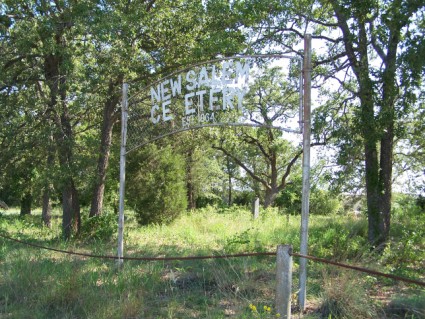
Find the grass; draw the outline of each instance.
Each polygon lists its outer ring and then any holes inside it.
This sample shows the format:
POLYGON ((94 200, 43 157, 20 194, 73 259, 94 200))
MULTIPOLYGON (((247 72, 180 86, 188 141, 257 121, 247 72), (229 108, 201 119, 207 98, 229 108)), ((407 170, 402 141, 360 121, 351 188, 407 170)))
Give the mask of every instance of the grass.
MULTIPOLYGON (((154 262, 126 261, 122 270, 118 271, 114 261, 72 256, 30 247, 0 238, 0 319, 11 318, 243 318, 274 318, 275 258, 267 256, 208 260, 154 262)), ((242 252, 275 251, 277 245, 291 243, 298 252, 300 216, 281 215, 275 210, 262 211, 260 218, 253 220, 249 211, 235 207, 221 209, 209 208, 185 214, 168 226, 158 225, 139 227, 131 213, 126 215, 125 252, 126 256, 164 256, 221 255, 242 252)), ((303 318, 425 318, 425 292, 415 286, 315 263, 308 263, 308 310, 303 318)), ((376 255, 368 249, 366 240, 367 224, 365 219, 351 216, 311 216, 309 227, 309 253, 319 257, 365 266, 378 270, 424 280, 424 216, 414 212, 413 216, 406 218, 407 212, 394 214, 392 240, 384 255, 376 255)), ((116 254, 116 216, 104 216, 96 220, 85 220, 82 235, 64 243, 61 239, 59 211, 54 215, 52 229, 42 227, 39 210, 31 216, 20 217, 16 209, 0 215, 0 232, 25 241, 56 248, 96 254, 116 254)), ((297 262, 294 258, 293 292, 295 297, 297 289, 297 262)))

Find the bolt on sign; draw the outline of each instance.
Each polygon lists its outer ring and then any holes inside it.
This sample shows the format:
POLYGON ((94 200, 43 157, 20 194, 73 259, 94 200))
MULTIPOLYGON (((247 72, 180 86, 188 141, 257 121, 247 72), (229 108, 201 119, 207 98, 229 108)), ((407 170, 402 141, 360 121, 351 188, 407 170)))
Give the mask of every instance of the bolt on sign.
MULTIPOLYGON (((256 96, 261 93, 260 80, 267 76, 267 72, 274 72, 275 76, 278 68, 282 87, 282 94, 295 96, 295 107, 291 110, 286 109, 287 114, 281 116, 280 126, 285 125, 287 131, 298 132, 298 128, 290 128, 288 118, 294 118, 293 113, 297 113, 300 106, 297 99, 302 93, 298 75, 300 74, 300 60, 293 57, 295 67, 295 71, 290 72, 290 62, 278 63, 289 56, 253 56, 216 60, 194 66, 172 74, 156 82, 128 99, 128 115, 127 152, 162 137, 186 130, 204 127, 226 125, 263 126, 272 126, 277 123, 262 123, 258 118, 258 114, 264 110, 255 109, 253 105, 256 96)), ((280 111, 278 103, 272 107, 277 115, 280 111)))

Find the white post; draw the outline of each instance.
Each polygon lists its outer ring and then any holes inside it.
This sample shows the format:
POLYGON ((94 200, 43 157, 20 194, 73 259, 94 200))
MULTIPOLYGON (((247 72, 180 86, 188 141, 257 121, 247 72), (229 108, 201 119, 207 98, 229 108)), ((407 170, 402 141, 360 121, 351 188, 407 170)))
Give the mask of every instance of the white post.
POLYGON ((280 313, 280 318, 291 319, 291 298, 292 276, 292 246, 288 245, 280 245, 277 247, 276 276, 276 313, 280 313))
POLYGON ((123 262, 123 252, 124 246, 123 242, 124 228, 124 206, 125 184, 125 175, 126 153, 127 126, 128 112, 128 103, 127 99, 128 91, 128 84, 123 82, 122 97, 122 107, 121 130, 121 137, 120 160, 120 178, 119 201, 119 207, 118 230, 118 266, 122 268, 123 262))
MULTIPOLYGON (((304 114, 303 122, 304 126, 303 131, 303 154, 302 197, 301 228, 301 233, 300 254, 307 255, 308 245, 308 231, 309 209, 310 185, 310 144, 311 122, 311 35, 306 33, 304 40, 304 64, 303 68, 304 82, 304 114)), ((301 313, 305 310, 306 296, 307 268, 307 260, 303 258, 300 258, 299 288, 299 304, 301 313)))

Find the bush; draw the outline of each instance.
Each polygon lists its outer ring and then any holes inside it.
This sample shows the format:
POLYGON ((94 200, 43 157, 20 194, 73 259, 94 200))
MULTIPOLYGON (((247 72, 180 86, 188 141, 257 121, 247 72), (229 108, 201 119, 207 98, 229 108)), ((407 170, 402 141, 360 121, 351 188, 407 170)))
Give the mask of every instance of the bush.
POLYGON ((223 204, 223 202, 221 198, 217 195, 211 194, 206 195, 198 196, 196 199, 196 208, 204 208, 208 206, 218 206, 223 204))
POLYGON ((301 190, 298 184, 294 183, 289 185, 279 193, 275 201, 275 205, 279 207, 284 213, 289 214, 301 214, 301 190))
POLYGON ((310 213, 312 214, 329 215, 342 212, 343 210, 343 206, 342 202, 337 195, 335 195, 328 191, 322 190, 315 190, 311 192, 310 201, 310 213))
POLYGON ((136 158, 137 162, 135 165, 136 170, 132 172, 128 184, 129 202, 134 208, 139 223, 140 225, 169 223, 187 209, 187 199, 186 195, 184 162, 182 157, 173 153, 170 147, 159 150, 154 144, 142 151, 136 158))
POLYGON ((83 220, 82 226, 79 235, 83 238, 89 239, 106 240, 110 239, 117 231, 117 224, 118 216, 114 214, 108 213, 104 213, 100 215, 88 218, 87 220, 83 220))
MULTIPOLYGON (((320 215, 329 215, 341 212, 343 211, 343 204, 340 198, 336 195, 328 191, 319 189, 312 189, 310 193, 310 213, 320 215)), ((275 205, 282 209, 285 213, 292 214, 301 214, 301 201, 302 195, 298 189, 293 187, 288 187, 280 193, 276 199, 275 205)))
POLYGON ((241 206, 251 207, 252 203, 257 196, 253 191, 238 191, 240 192, 235 192, 235 194, 233 200, 233 204, 241 206))

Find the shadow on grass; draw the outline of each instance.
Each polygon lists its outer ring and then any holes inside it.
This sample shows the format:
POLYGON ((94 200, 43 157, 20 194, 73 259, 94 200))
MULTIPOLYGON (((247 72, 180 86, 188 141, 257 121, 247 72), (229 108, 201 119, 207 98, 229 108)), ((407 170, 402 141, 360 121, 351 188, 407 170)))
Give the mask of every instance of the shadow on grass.
POLYGON ((268 300, 274 276, 263 270, 255 259, 250 257, 243 260, 208 260, 161 262, 141 262, 131 261, 125 262, 124 266, 119 272, 114 262, 95 259, 84 259, 69 257, 48 258, 35 254, 31 251, 25 251, 11 259, 2 261, 0 287, 0 308, 13 318, 185 318, 193 317, 206 318, 223 318, 226 311, 240 315, 246 312, 248 300, 271 304, 273 300, 268 300))

